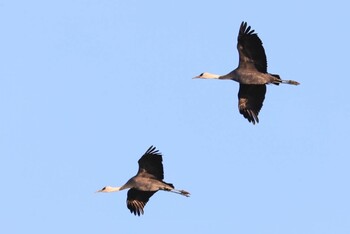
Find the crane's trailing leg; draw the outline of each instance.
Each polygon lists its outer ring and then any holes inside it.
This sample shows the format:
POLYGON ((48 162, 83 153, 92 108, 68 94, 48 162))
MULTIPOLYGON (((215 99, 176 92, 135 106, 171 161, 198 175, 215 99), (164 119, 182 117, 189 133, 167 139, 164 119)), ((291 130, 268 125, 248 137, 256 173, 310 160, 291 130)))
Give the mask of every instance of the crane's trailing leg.
POLYGON ((163 188, 162 189, 162 190, 175 193, 178 194, 188 197, 190 196, 190 193, 184 190, 182 190, 170 189, 165 187, 163 188))
POLYGON ((295 85, 299 85, 300 83, 296 81, 292 80, 274 80, 274 84, 278 84, 277 85, 281 83, 286 84, 295 85))
POLYGON ((273 80, 272 83, 278 85, 281 83, 293 85, 299 85, 300 83, 296 81, 292 80, 284 80, 280 79, 280 76, 276 74, 269 74, 271 75, 273 80))
POLYGON ((178 190, 175 189, 168 191, 171 192, 182 195, 188 197, 190 196, 190 193, 184 190, 178 190))
POLYGON ((282 83, 293 85, 299 85, 300 83, 296 81, 292 80, 282 80, 282 83))

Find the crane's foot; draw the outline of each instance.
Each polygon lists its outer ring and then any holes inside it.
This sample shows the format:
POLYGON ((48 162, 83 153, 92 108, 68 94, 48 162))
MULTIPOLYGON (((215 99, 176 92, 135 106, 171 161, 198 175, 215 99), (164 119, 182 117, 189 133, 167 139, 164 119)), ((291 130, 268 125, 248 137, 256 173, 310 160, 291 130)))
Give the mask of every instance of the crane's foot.
POLYGON ((296 81, 292 80, 283 80, 283 84, 284 83, 292 85, 299 85, 300 83, 296 81))
POLYGON ((185 196, 188 197, 190 196, 190 193, 184 190, 179 190, 180 194, 185 196))

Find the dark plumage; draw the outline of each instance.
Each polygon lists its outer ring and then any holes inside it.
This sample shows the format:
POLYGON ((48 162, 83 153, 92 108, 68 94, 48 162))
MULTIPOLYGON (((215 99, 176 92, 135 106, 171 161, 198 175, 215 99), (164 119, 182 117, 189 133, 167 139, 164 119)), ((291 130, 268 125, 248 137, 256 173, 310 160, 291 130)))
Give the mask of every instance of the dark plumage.
POLYGON ((266 89, 266 85, 254 85, 240 84, 240 86, 238 94, 239 103, 238 105, 240 114, 242 114, 248 121, 253 123, 254 124, 259 122, 258 115, 263 105, 263 102, 265 98, 266 89))
POLYGON ((135 189, 132 188, 128 190, 127 197, 127 207, 130 211, 132 213, 139 216, 142 214, 144 214, 144 207, 148 201, 149 199, 156 191, 142 191, 135 189))
POLYGON ((164 172, 162 162, 162 156, 159 152, 155 147, 151 146, 138 161, 139 166, 138 175, 141 175, 145 177, 154 178, 159 180, 163 180, 164 178, 164 172))

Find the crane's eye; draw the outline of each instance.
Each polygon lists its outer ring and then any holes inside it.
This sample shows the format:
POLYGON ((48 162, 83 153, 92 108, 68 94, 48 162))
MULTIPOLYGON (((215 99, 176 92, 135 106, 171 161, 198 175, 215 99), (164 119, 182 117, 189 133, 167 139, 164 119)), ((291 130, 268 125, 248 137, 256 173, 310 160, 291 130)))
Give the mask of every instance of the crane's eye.
POLYGON ((204 73, 202 73, 198 76, 203 76, 204 73))
POLYGON ((100 190, 105 190, 107 188, 105 187, 104 187, 100 190))

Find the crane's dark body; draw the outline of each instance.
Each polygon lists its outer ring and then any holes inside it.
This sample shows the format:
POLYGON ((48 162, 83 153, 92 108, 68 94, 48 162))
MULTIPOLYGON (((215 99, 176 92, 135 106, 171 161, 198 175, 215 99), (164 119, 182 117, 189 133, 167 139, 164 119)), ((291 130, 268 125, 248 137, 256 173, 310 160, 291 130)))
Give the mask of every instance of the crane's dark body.
POLYGON ((143 209, 146 204, 151 196, 159 190, 164 190, 169 191, 175 188, 172 184, 163 181, 164 177, 164 172, 162 162, 162 156, 155 147, 151 146, 145 153, 138 161, 139 169, 136 176, 132 177, 126 184, 126 186, 133 186, 128 192, 127 199, 127 206, 130 212, 139 215, 144 213, 143 209))
POLYGON ((242 22, 240 28, 238 36, 237 49, 239 53, 239 64, 236 69, 226 75, 221 76, 217 76, 213 74, 203 73, 195 78, 216 78, 224 80, 234 80, 241 84, 240 85, 238 95, 239 103, 238 101, 239 112, 250 122, 254 124, 259 122, 258 115, 262 107, 266 92, 266 84, 274 84, 279 85, 280 83, 284 83, 298 85, 298 82, 289 80, 281 80, 279 75, 267 73, 267 61, 265 51, 262 45, 262 42, 256 33, 248 26, 246 22, 242 22))
POLYGON ((266 92, 266 84, 271 83, 279 84, 275 80, 280 80, 279 75, 272 75, 267 73, 267 61, 265 51, 262 45, 262 42, 255 32, 248 27, 246 22, 242 22, 239 32, 238 38, 237 49, 239 53, 239 64, 237 68, 226 76, 219 77, 219 79, 224 79, 228 76, 240 83, 240 86, 238 94, 239 103, 238 105, 240 113, 250 122, 254 124, 259 122, 258 115, 262 107, 266 92))

